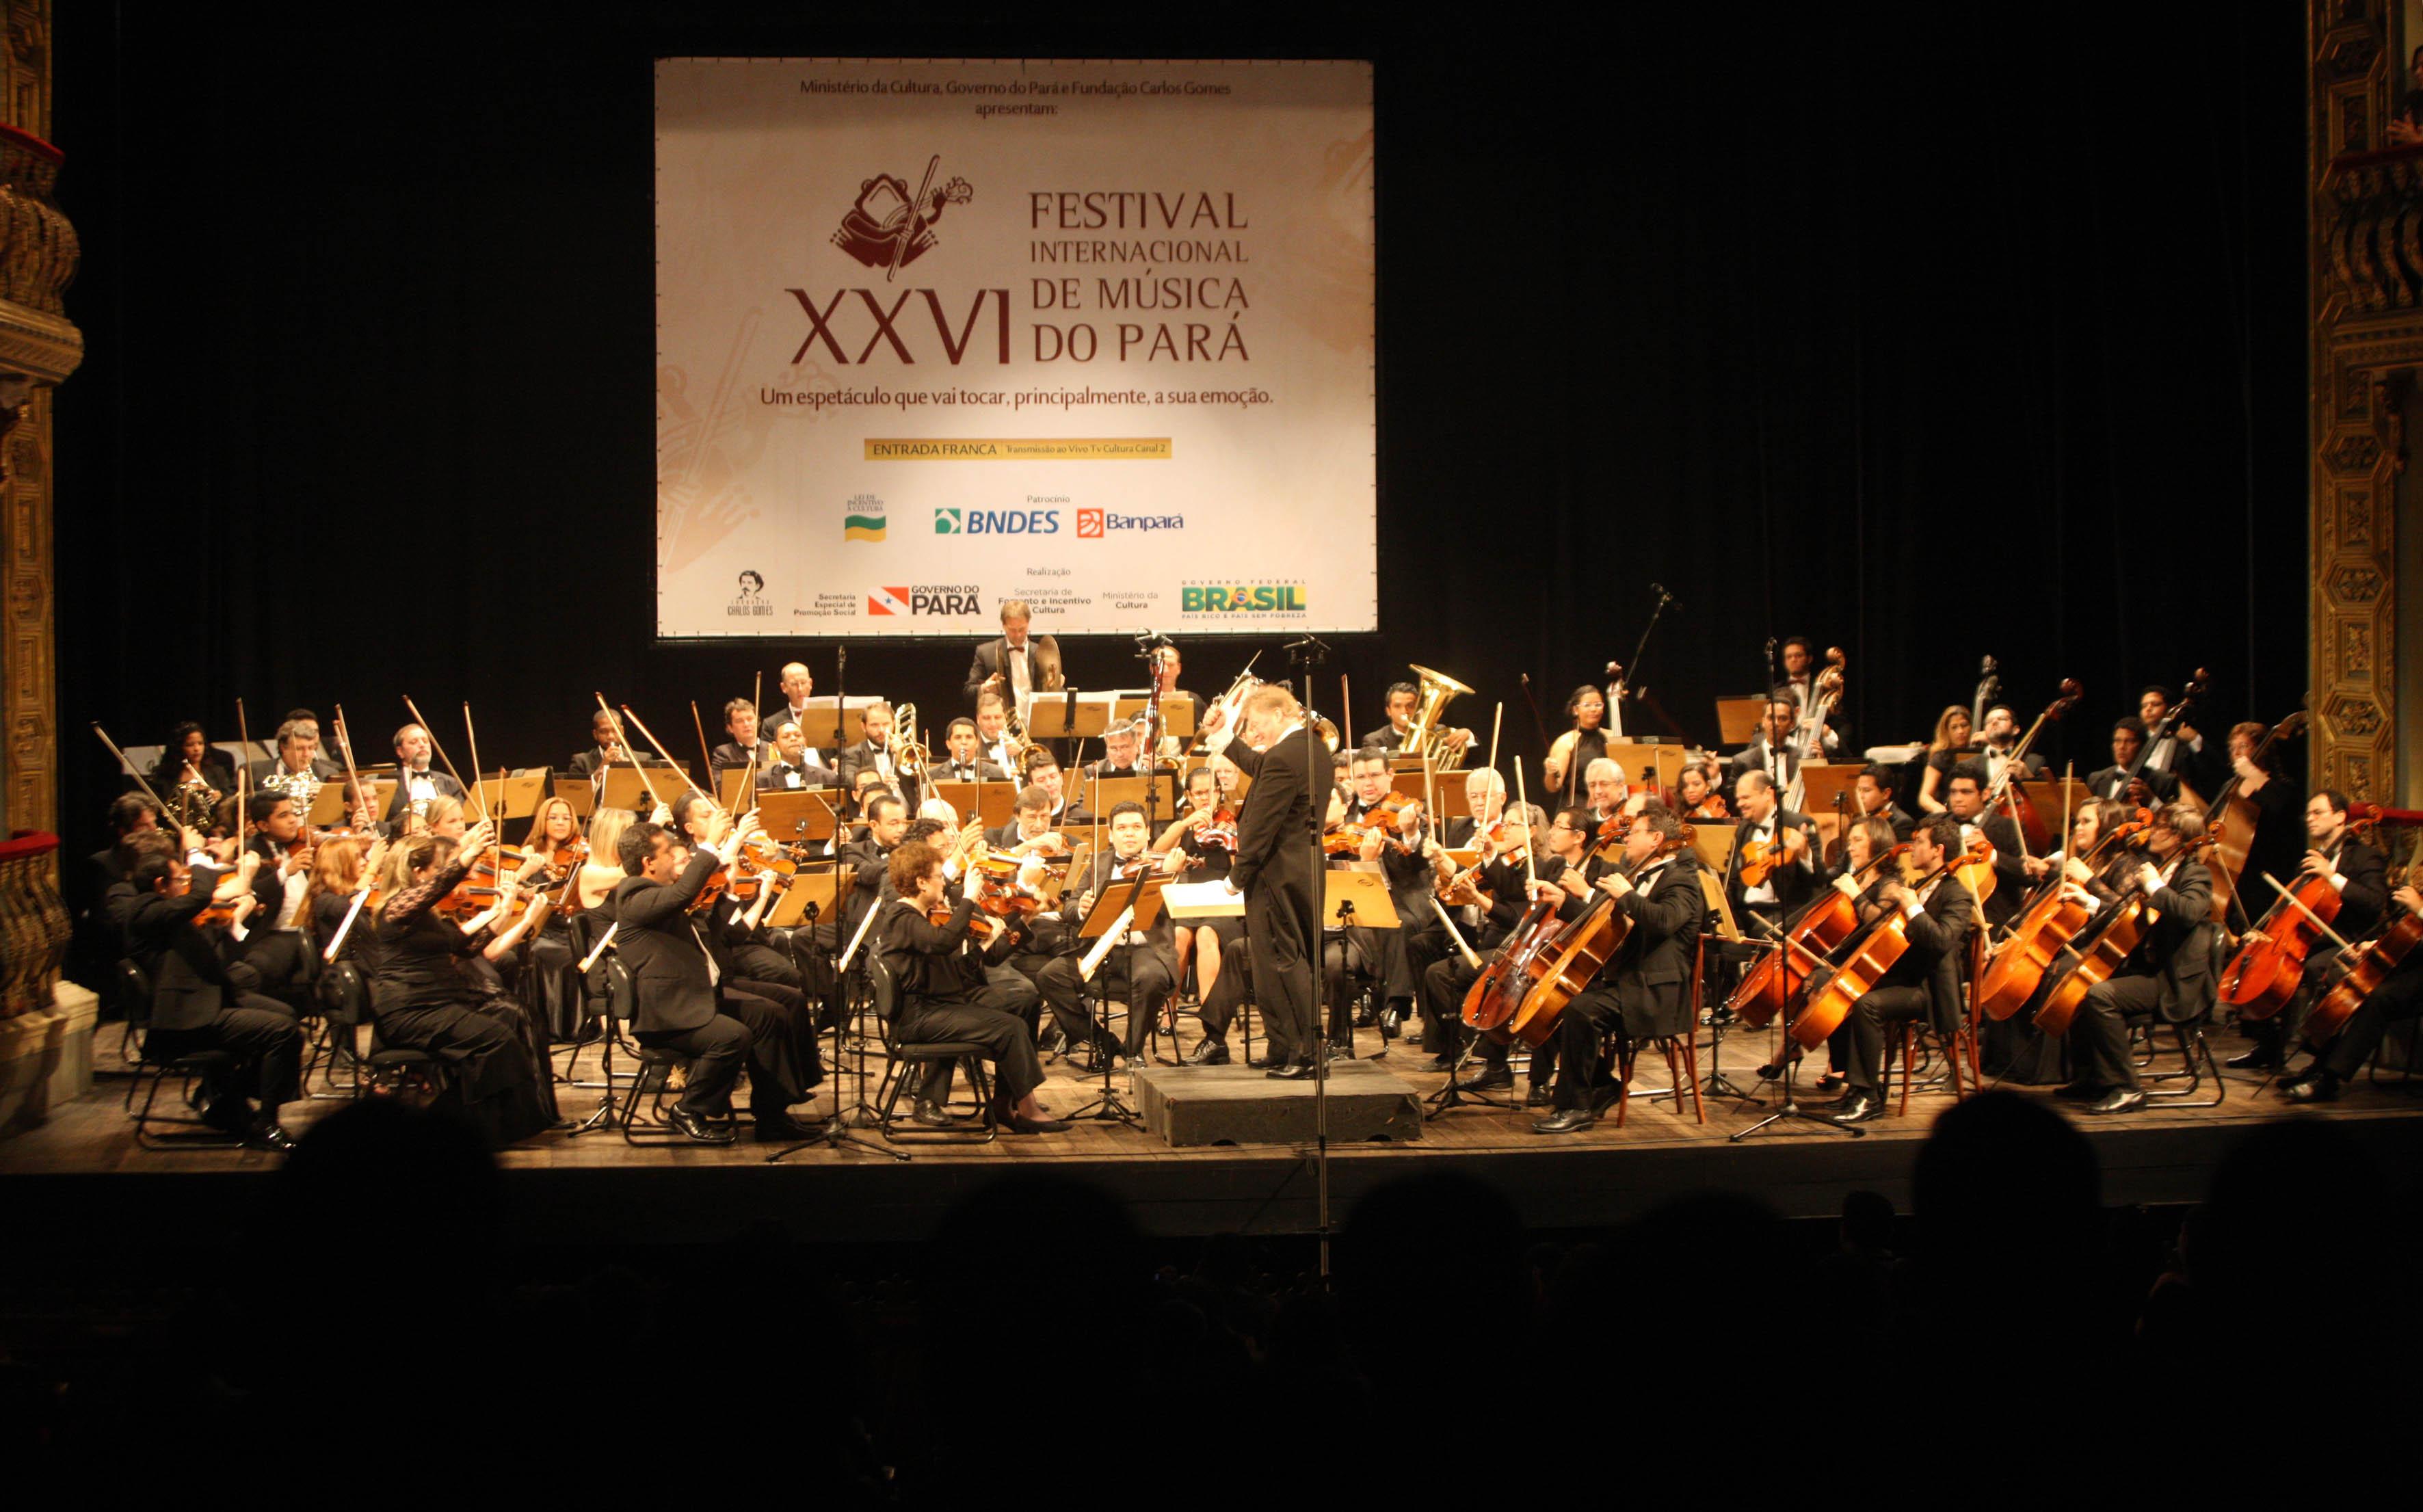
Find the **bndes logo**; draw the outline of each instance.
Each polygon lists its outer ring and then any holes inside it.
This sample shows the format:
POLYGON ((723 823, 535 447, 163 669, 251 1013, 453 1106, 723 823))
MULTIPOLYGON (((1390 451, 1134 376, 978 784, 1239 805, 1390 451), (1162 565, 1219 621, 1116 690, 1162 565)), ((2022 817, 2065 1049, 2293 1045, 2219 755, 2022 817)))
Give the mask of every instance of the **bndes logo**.
POLYGON ((1021 535, 1057 534, 1060 528, 1058 512, 1048 510, 1018 511, 964 510, 956 508, 937 508, 934 512, 934 533, 941 535, 962 534, 1021 535))
POLYGON ((1097 509, 1079 509, 1076 535, 1081 539, 1101 538, 1109 533, 1119 533, 1184 530, 1186 519, 1181 514, 1134 515, 1112 513, 1097 509))

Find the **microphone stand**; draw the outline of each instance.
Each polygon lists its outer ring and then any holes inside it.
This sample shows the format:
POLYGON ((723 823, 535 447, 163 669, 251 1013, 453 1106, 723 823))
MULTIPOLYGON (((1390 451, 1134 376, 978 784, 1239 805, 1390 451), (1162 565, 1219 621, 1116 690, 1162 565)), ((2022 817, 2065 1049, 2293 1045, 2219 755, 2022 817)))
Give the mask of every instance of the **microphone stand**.
MULTIPOLYGON (((1857 1138, 1863 1137, 1866 1131, 1859 1126, 1834 1123, 1830 1115, 1802 1108, 1795 1097, 1797 1070, 1801 1058, 1787 1049, 1780 1102, 1775 1111, 1748 1127, 1729 1136, 1728 1142, 1739 1142, 1758 1134, 1771 1126, 1787 1119, 1806 1122, 1857 1138)), ((1775 948, 1780 952, 1790 950, 1782 931, 1758 915, 1750 914, 1751 918, 1778 937, 1775 948)), ((1783 1032, 1789 1036, 1796 1015, 1783 1022, 1783 1032)))
MULTIPOLYGON (((1316 888, 1307 898, 1305 969, 1308 978, 1305 1002, 1316 1005, 1313 1027, 1316 1129, 1315 1156, 1318 1268, 1324 1285, 1329 1281, 1331 1235, 1326 1108, 1328 1048, 1326 1004, 1320 1001, 1321 975, 1318 953, 1323 949, 1320 895, 1316 888)), ((1321 838, 1326 810, 1323 790, 1325 762, 1321 759, 1311 699, 1314 675, 1330 650, 1318 637, 1307 634, 1286 648, 1302 676, 1305 739, 1307 743, 1308 811, 1307 839, 1311 859, 1310 875, 1317 880, 1327 867, 1321 838)), ((1351 737, 1340 729, 1341 743, 1351 737)))
POLYGON ((765 1157, 764 1163, 778 1163, 799 1151, 816 1146, 835 1151, 847 1146, 888 1157, 899 1164, 911 1161, 911 1154, 851 1133, 852 1121, 863 1126, 879 1124, 880 1114, 866 1099, 867 1047, 862 1020, 871 992, 862 992, 852 984, 871 980, 861 952, 878 913, 884 906, 879 885, 878 897, 846 948, 838 970, 839 1005, 833 1030, 833 1063, 831 1074, 833 1082, 835 1109, 813 1137, 784 1147, 765 1157), (842 1100, 843 1067, 847 1054, 846 1040, 855 1021, 860 1021, 857 1031, 856 1098, 846 1106, 842 1100))

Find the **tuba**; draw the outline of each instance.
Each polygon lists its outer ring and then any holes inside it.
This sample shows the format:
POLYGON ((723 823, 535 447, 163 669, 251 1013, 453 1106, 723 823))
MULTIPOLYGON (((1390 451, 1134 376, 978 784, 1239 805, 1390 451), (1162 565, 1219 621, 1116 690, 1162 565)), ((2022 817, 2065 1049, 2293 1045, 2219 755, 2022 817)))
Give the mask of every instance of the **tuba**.
POLYGON ((1406 753, 1420 752, 1433 767, 1447 769, 1460 764, 1464 754, 1464 741, 1450 738, 1441 732, 1440 713, 1454 697, 1470 694, 1475 690, 1446 674, 1417 664, 1409 664, 1417 680, 1417 704, 1399 749, 1406 753))

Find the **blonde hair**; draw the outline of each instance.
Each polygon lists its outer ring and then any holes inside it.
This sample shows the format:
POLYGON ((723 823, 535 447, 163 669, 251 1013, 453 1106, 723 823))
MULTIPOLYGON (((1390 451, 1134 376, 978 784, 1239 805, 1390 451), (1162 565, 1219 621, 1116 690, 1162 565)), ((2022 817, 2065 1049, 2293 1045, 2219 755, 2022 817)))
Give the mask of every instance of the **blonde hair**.
POLYGON ((450 795, 435 795, 427 801, 422 815, 425 831, 434 832, 438 825, 465 815, 461 801, 450 795))
POLYGON ((1290 690, 1282 685, 1265 683, 1247 693, 1240 710, 1243 716, 1275 715, 1286 720, 1292 720, 1302 715, 1301 705, 1290 690))
POLYGON ((1951 721, 1956 717, 1967 722, 1970 718, 1969 709, 1958 705, 1950 705, 1945 708, 1936 722, 1933 738, 1928 748, 1930 751, 1941 751, 1953 748, 1953 743, 1949 732, 1951 721))
POLYGON ((617 807, 598 808, 593 814, 588 828, 587 839, 593 859, 601 861, 616 855, 620 837, 638 818, 632 811, 617 807))

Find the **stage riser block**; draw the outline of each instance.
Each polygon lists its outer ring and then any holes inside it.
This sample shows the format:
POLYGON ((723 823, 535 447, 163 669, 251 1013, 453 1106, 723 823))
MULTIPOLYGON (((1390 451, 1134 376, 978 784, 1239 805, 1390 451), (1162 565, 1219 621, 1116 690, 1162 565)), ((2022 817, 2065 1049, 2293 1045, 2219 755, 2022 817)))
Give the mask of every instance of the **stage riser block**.
MULTIPOLYGON (((1307 1143, 1317 1139, 1314 1082, 1270 1079, 1259 1067, 1233 1066, 1146 1067, 1135 1075, 1139 1102, 1148 1130, 1173 1147, 1307 1143)), ((1419 1095, 1412 1086, 1371 1062, 1334 1063, 1327 1077, 1327 1133, 1332 1143, 1419 1140, 1423 1130, 1419 1095)))

